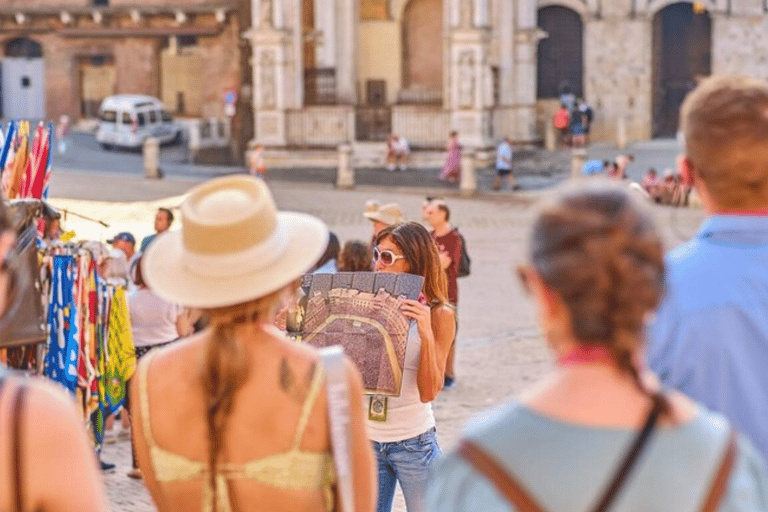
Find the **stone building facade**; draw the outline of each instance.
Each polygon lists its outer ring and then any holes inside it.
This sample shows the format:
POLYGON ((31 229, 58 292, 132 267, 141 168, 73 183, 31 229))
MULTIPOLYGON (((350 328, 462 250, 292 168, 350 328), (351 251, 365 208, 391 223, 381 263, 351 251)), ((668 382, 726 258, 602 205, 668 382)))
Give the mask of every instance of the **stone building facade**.
POLYGON ((229 89, 240 90, 242 85, 250 82, 250 74, 241 55, 249 49, 242 37, 250 19, 250 2, 246 0, 201 1, 194 0, 0 0, 0 53, 2 68, 2 118, 42 118, 55 119, 64 114, 74 119, 96 117, 101 99, 109 95, 126 93, 147 94, 161 98, 170 110, 181 116, 198 117, 224 117, 224 93, 229 89))
POLYGON ((252 0, 252 28, 246 35, 253 48, 253 63, 255 141, 273 147, 308 147, 381 140, 390 132, 397 132, 414 146, 443 147, 449 130, 456 129, 466 146, 489 147, 506 135, 519 142, 542 141, 546 124, 559 103, 558 95, 565 86, 594 107, 593 140, 613 139, 620 124, 630 139, 673 136, 677 126, 676 115, 683 97, 701 77, 713 73, 738 72, 768 77, 768 0, 252 0))

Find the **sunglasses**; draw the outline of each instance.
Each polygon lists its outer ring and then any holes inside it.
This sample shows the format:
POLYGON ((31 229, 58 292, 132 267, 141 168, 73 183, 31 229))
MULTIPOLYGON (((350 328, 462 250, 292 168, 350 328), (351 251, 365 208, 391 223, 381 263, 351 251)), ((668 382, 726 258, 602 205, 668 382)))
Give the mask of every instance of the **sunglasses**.
POLYGON ((405 259, 405 256, 395 254, 393 251, 389 250, 380 251, 376 246, 373 250, 373 255, 374 261, 381 261, 384 266, 390 266, 394 264, 397 260, 401 259, 405 259))

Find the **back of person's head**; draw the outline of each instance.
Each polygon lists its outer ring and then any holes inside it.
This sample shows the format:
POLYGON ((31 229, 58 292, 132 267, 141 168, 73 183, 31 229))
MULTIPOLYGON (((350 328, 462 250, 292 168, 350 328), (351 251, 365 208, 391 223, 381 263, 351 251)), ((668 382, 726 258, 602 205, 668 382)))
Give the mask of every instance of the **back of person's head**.
POLYGON ((386 238, 390 238, 393 242, 402 252, 409 265, 409 273, 425 277, 424 288, 424 293, 428 301, 435 304, 447 304, 447 278, 441 266, 436 244, 426 228, 417 222, 406 222, 387 227, 378 234, 375 240, 376 245, 386 238))
POLYGON ((371 271, 372 253, 369 244, 358 240, 352 240, 345 243, 339 257, 337 268, 341 272, 371 271))
POLYGON ((716 76, 703 80, 684 100, 681 110, 681 128, 683 135, 686 155, 717 206, 729 209, 744 209, 764 207, 768 201, 768 81, 742 76, 716 76))
POLYGON ((662 241, 651 220, 623 190, 606 187, 565 193, 554 205, 544 209, 533 225, 530 258, 532 265, 544 283, 561 297, 570 314, 574 336, 581 344, 608 348, 619 368, 631 374, 642 389, 632 357, 640 341, 645 318, 659 305, 664 289, 664 270, 662 241))
POLYGON ((656 176, 657 174, 657 170, 654 168, 649 168, 648 173, 648 174, 652 176, 656 176))
POLYGON ((329 240, 324 253, 320 258, 316 264, 314 268, 319 268, 323 266, 327 263, 332 260, 338 260, 341 249, 339 239, 333 232, 329 232, 329 240))
POLYGON ((450 209, 447 204, 443 201, 435 201, 434 203, 437 210, 443 214, 446 222, 450 221, 450 209))

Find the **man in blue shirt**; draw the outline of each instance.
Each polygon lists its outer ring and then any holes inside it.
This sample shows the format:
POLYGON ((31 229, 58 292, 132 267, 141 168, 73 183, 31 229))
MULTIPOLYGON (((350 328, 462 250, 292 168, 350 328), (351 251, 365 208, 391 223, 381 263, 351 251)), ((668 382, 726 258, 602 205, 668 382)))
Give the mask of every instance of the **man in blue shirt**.
POLYGON ((764 458, 768 458, 768 82, 744 77, 716 77, 705 80, 686 98, 681 111, 681 126, 685 141, 685 156, 681 165, 694 176, 695 185, 708 215, 695 238, 670 253, 667 258, 667 295, 649 329, 648 361, 663 381, 729 418, 736 430, 750 438, 764 458))
POLYGON ((156 236, 169 230, 173 222, 174 218, 173 212, 168 208, 159 208, 156 214, 154 222, 154 228, 157 233, 147 236, 141 241, 140 252, 143 253, 156 236))
POLYGON ((510 137, 506 137, 499 145, 497 149, 496 166, 496 176, 494 179, 493 190, 500 190, 503 178, 506 177, 510 188, 517 191, 520 187, 515 183, 515 179, 512 170, 512 166, 513 152, 510 137))

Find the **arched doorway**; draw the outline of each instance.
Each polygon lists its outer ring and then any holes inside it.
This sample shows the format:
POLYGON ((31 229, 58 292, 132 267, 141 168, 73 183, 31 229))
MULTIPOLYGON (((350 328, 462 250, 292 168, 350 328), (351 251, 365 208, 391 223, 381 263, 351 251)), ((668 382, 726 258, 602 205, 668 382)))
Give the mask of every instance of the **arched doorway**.
POLYGON ((562 6, 547 6, 538 10, 538 27, 547 33, 547 37, 539 41, 537 72, 537 99, 550 99, 559 97, 565 87, 577 97, 583 97, 583 23, 579 14, 572 9, 562 6))
POLYGON ((417 102, 440 102, 442 97, 443 77, 443 0, 410 0, 404 11, 402 24, 403 30, 403 86, 406 96, 417 102))
POLYGON ((653 21, 653 116, 652 137, 674 137, 678 128, 680 107, 685 97, 695 86, 699 79, 711 74, 711 19, 706 11, 694 11, 692 3, 681 2, 667 6, 655 14, 653 21))
POLYGON ((36 120, 45 118, 45 79, 43 53, 42 46, 35 41, 25 38, 16 38, 6 42, 4 46, 4 57, 2 61, 1 83, 2 81, 2 116, 7 119, 25 119, 36 120))

